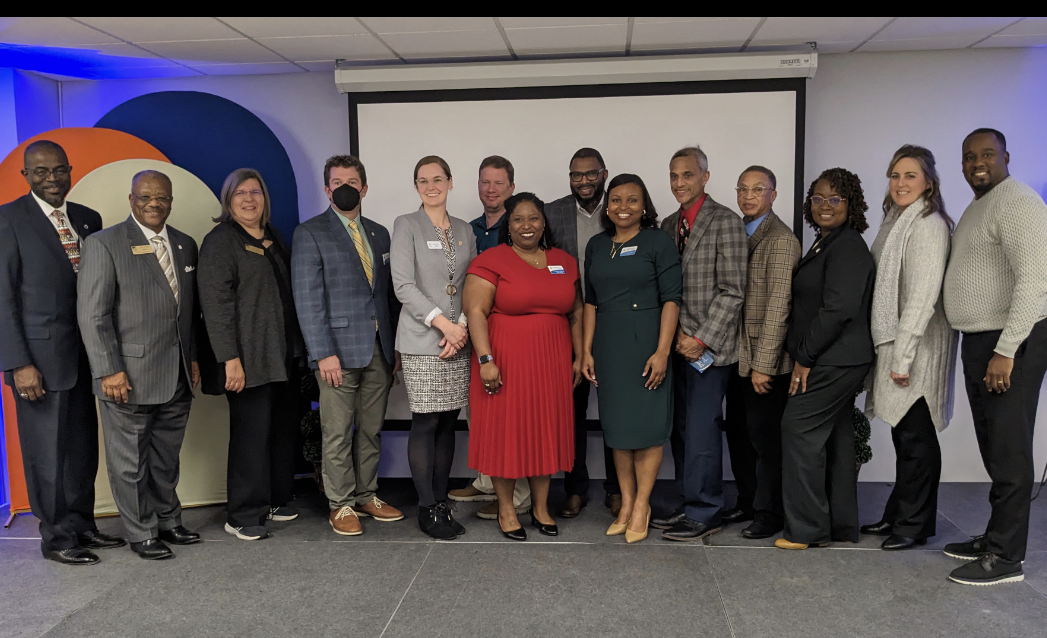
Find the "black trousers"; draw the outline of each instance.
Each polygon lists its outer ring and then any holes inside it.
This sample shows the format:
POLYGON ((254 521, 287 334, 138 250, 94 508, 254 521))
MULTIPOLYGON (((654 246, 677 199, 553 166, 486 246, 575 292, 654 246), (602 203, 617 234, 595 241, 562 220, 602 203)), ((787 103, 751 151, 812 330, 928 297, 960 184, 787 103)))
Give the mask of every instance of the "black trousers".
MULTIPOLYGON (((564 473, 564 486, 567 496, 578 495, 587 500, 590 486, 590 480, 587 464, 587 449, 588 435, 586 413, 589 401, 591 384, 583 379, 582 383, 573 392, 574 410, 574 430, 575 456, 572 470, 564 473)), ((614 463, 612 450, 604 444, 604 456, 606 472, 604 483, 605 492, 610 495, 621 494, 614 463)))
POLYGON ((965 333, 962 340, 961 353, 966 389, 971 406, 975 431, 984 465, 992 482, 989 498, 992 511, 986 530, 988 548, 991 552, 1011 561, 1025 559, 1029 524, 1031 491, 1036 479, 1033 458, 1033 438, 1038 399, 1047 366, 1047 319, 1035 324, 1028 338, 1019 347, 1014 356, 1010 389, 1001 394, 991 393, 986 389, 983 379, 1001 332, 965 333))
POLYGON ((896 455, 896 474, 895 485, 888 499, 882 520, 891 523, 894 533, 917 539, 926 539, 936 534, 937 499, 942 465, 941 452, 937 435, 926 400, 921 397, 891 431, 896 455))
POLYGON ((227 392, 230 412, 230 432, 227 477, 227 521, 233 527, 243 527, 264 525, 268 517, 270 507, 283 506, 293 499, 293 489, 296 445, 301 417, 300 379, 296 370, 288 381, 271 383, 245 389, 238 393, 227 392))
POLYGON ((845 367, 815 366, 809 372, 806 393, 798 393, 788 399, 782 423, 784 539, 800 543, 859 540, 855 435, 852 419, 855 395, 862 386, 870 365, 845 367))
POLYGON ((772 376, 772 389, 766 394, 759 394, 753 389, 751 378, 734 375, 728 385, 725 427, 732 466, 739 494, 736 507, 753 511, 758 522, 780 527, 783 523, 782 487, 782 419, 789 396, 790 374, 772 376))
POLYGON ((22 399, 12 386, 16 407, 19 439, 30 506, 33 514, 38 518, 43 551, 62 550, 77 546, 77 534, 96 529, 94 520, 95 488, 99 454, 98 423, 95 400, 92 391, 92 379, 85 353, 81 353, 77 384, 69 390, 49 391, 37 402, 22 399))

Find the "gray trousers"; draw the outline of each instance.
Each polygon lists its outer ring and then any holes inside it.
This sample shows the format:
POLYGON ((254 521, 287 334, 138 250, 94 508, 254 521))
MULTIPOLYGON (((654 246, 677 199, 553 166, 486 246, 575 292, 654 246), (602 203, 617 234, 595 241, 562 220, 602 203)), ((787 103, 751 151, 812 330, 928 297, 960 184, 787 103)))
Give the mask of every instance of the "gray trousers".
POLYGON ((130 542, 141 542, 157 537, 159 531, 165 531, 181 525, 181 506, 176 491, 179 478, 179 457, 193 396, 189 384, 182 379, 171 401, 163 404, 149 405, 119 404, 102 398, 99 402, 109 479, 114 498, 130 542))
POLYGON ((323 455, 323 482, 331 511, 346 506, 361 505, 371 500, 377 489, 377 476, 380 453, 381 430, 384 423, 392 377, 392 366, 385 361, 379 342, 376 338, 374 355, 366 368, 342 369, 342 384, 337 388, 329 386, 322 378, 319 371, 315 372, 320 390, 320 409, 323 455))

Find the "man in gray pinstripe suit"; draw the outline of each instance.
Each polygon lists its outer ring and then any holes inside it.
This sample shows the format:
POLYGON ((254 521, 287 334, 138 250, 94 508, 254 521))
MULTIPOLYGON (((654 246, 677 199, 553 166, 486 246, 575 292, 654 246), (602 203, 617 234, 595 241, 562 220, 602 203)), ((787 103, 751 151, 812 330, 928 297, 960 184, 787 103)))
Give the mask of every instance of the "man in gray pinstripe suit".
POLYGON ((706 154, 697 146, 682 148, 673 155, 670 165, 670 180, 673 193, 682 208, 663 222, 662 228, 674 238, 680 251, 683 273, 683 302, 677 331, 674 384, 675 400, 673 433, 671 439, 678 486, 685 504, 670 516, 653 520, 651 525, 665 529, 663 537, 670 540, 697 541, 720 530, 724 502, 722 472, 722 405, 733 366, 738 360, 738 323, 744 300, 747 258, 747 234, 739 216, 730 209, 717 203, 704 192, 710 175, 706 154), (701 372, 693 366, 705 355, 711 355, 712 363, 701 372))
POLYGON ((166 225, 173 199, 171 179, 157 171, 143 171, 134 176, 129 197, 132 214, 126 221, 91 235, 85 240, 78 287, 78 317, 94 380, 94 392, 99 399, 110 485, 133 551, 145 559, 162 559, 174 556, 164 541, 180 545, 198 542, 201 537, 181 526, 181 506, 175 490, 179 479, 179 455, 199 371, 196 361, 194 335, 196 315, 195 269, 197 262, 197 245, 191 237, 166 225))

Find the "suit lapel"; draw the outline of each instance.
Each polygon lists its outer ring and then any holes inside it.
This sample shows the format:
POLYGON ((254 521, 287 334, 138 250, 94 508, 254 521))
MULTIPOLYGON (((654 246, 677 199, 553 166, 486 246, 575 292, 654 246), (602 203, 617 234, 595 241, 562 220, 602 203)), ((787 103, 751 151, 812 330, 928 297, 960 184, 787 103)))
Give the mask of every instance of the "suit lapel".
POLYGON ((55 228, 48 219, 31 193, 24 196, 25 202, 26 222, 40 237, 55 258, 68 267, 69 273, 74 274, 71 264, 55 228))
MULTIPOLYGON (((145 265, 146 270, 150 272, 158 284, 166 290, 172 303, 175 303, 174 295, 166 276, 154 252, 137 255, 132 254, 132 258, 141 260, 145 265)), ((155 246, 147 240, 144 234, 132 215, 125 221, 125 225, 129 251, 135 246, 149 246, 155 250, 155 246)))
POLYGON ((172 262, 179 288, 178 302, 179 312, 183 306, 182 302, 185 298, 185 294, 190 290, 189 281, 189 275, 185 270, 188 264, 186 260, 187 259, 183 249, 183 243, 180 232, 168 226, 168 233, 172 262))
POLYGON ((769 211, 764 219, 759 225, 756 230, 748 239, 748 253, 750 257, 756 248, 769 231, 774 221, 772 221, 775 217, 773 211, 769 211))
POLYGON ((844 226, 832 233, 821 242, 817 248, 813 248, 808 250, 807 254, 802 257, 797 266, 798 269, 816 257, 827 249, 830 244, 837 239, 840 235, 846 231, 848 227, 844 226))
POLYGON ((362 217, 358 218, 362 221, 363 230, 367 235, 367 241, 370 243, 373 255, 372 264, 372 284, 378 280, 379 270, 387 267, 382 255, 388 251, 384 245, 381 246, 377 244, 377 235, 374 221, 362 217))
POLYGON ((715 203, 710 196, 706 195, 706 198, 698 212, 694 225, 691 229, 684 252, 681 256, 681 262, 685 264, 697 247, 700 240, 710 225, 713 217, 711 210, 715 203))
POLYGON ((329 226, 338 243, 342 246, 358 274, 366 285, 367 281, 365 272, 354 242, 347 229, 342 223, 338 216, 339 214, 329 207, 328 211, 325 214, 327 218, 329 226))

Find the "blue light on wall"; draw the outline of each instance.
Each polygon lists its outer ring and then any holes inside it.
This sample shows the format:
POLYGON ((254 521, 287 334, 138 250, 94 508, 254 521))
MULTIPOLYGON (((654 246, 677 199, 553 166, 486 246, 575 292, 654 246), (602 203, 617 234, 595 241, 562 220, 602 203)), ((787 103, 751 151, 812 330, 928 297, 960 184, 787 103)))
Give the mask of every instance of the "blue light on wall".
POLYGON ((95 50, 70 48, 16 45, 0 43, 0 67, 4 67, 81 79, 119 79, 164 76, 171 74, 164 69, 176 71, 180 75, 184 75, 188 69, 177 66, 166 60, 154 57, 127 57, 106 55, 95 50))

